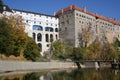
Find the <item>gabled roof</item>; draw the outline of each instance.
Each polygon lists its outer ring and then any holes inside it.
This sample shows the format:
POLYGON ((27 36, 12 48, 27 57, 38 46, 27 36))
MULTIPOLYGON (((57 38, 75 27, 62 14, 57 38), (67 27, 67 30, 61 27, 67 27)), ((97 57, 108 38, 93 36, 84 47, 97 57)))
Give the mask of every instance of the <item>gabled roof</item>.
POLYGON ((80 8, 74 5, 70 6, 66 8, 64 8, 60 10, 56 13, 56 16, 61 14, 65 12, 67 12, 73 10, 78 10, 79 11, 87 14, 95 17, 98 19, 101 19, 107 21, 116 25, 119 25, 120 27, 120 22, 115 20, 111 18, 107 18, 103 16, 90 12, 82 8, 80 8))

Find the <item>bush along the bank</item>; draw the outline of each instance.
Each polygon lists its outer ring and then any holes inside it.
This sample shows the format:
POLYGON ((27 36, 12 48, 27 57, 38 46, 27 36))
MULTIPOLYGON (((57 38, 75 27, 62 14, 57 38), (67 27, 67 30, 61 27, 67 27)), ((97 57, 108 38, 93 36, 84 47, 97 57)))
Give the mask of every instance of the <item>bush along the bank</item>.
POLYGON ((64 43, 59 40, 52 43, 52 44, 54 48, 52 59, 57 59, 64 60, 68 59, 77 60, 87 60, 85 59, 89 60, 87 59, 92 60, 108 60, 119 59, 120 53, 120 41, 117 39, 115 39, 111 45, 108 41, 104 42, 100 41, 97 37, 90 45, 86 46, 82 46, 82 45, 79 47, 73 47, 69 45, 64 44, 64 43))

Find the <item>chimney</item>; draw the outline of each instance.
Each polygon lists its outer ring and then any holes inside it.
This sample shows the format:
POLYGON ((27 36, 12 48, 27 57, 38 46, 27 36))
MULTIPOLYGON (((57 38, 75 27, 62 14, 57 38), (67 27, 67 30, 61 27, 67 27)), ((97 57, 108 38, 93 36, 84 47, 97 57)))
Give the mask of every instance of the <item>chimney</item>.
POLYGON ((86 12, 86 6, 83 8, 84 12, 86 12))

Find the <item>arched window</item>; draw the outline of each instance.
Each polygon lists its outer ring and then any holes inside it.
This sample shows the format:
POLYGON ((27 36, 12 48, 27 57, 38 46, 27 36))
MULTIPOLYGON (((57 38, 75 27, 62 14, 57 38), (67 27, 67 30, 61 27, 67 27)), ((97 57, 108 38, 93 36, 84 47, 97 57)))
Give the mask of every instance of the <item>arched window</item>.
POLYGON ((47 33, 45 36, 46 38, 46 42, 49 42, 49 35, 47 33))
POLYGON ((53 42, 53 36, 54 35, 50 34, 50 42, 53 42))
POLYGON ((42 44, 40 43, 38 43, 38 46, 41 53, 42 51, 42 44))
POLYGON ((42 41, 42 36, 39 32, 37 35, 37 41, 42 41))
POLYGON ((54 31, 52 27, 45 27, 45 31, 53 32, 54 31))
POLYGON ((36 35, 35 33, 34 33, 32 33, 32 36, 35 41, 36 35))
POLYGON ((38 25, 33 25, 32 29, 34 30, 38 30, 43 31, 43 27, 38 25))
POLYGON ((56 39, 57 41, 58 37, 56 34, 56 39))
POLYGON ((55 28, 55 32, 58 32, 58 28, 55 28))

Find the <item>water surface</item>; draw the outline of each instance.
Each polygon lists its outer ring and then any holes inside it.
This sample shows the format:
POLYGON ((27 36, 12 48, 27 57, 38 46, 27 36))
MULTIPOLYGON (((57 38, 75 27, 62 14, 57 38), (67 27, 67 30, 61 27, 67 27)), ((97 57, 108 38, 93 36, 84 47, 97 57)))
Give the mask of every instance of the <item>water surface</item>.
POLYGON ((120 70, 106 69, 97 69, 99 70, 93 69, 83 69, 75 70, 70 69, 66 70, 53 70, 45 71, 29 72, 12 72, 4 73, 0 73, 0 80, 120 80, 120 70))

